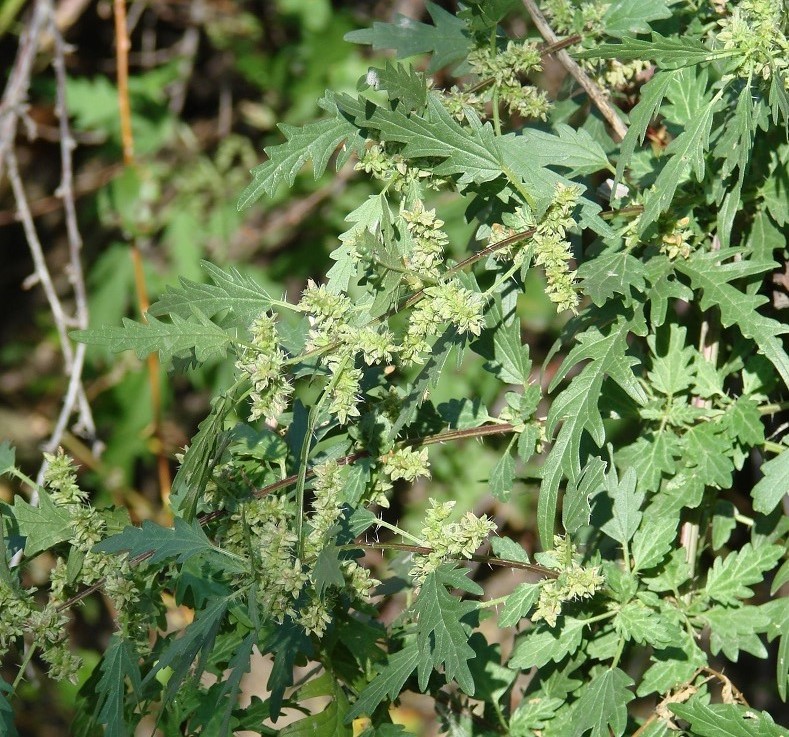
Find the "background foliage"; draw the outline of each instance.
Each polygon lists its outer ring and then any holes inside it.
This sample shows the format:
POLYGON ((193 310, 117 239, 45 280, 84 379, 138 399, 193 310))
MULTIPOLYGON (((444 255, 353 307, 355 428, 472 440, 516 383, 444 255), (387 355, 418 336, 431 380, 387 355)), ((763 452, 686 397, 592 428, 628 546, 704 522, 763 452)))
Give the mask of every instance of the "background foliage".
MULTIPOLYGON (((90 314, 84 379, 97 430, 78 424, 58 440, 79 466, 78 479, 64 457, 51 456, 44 490, 28 495, 66 383, 57 351, 58 324, 36 290, 19 291, 30 268, 10 192, 4 192, 8 251, 3 329, 3 437, 0 467, 5 473, 2 644, 7 644, 0 718, 26 732, 42 730, 42 702, 55 729, 122 734, 149 711, 164 734, 251 729, 267 735, 280 712, 295 722, 282 733, 395 734, 417 706, 452 734, 780 734, 789 642, 784 586, 786 461, 781 416, 789 368, 783 342, 787 127, 785 10, 770 3, 544 3, 545 14, 604 99, 580 95, 556 48, 540 49, 530 6, 502 0, 457 8, 282 2, 262 5, 132 5, 129 94, 136 160, 119 165, 125 142, 118 112, 110 7, 90 4, 66 24, 68 106, 75 142, 76 191, 90 314), (130 248, 140 254, 151 301, 147 325, 135 321, 140 300, 130 248), (430 86, 411 66, 368 56, 368 46, 407 58, 433 76, 430 86), (60 612, 68 595, 101 581, 102 591, 60 612), (152 351, 160 360, 161 400, 143 366, 152 351), (392 708, 402 692, 429 692, 431 703, 392 708), (47 670, 77 683, 54 687, 47 670), (396 20, 398 9, 425 22, 396 20)), ((45 35, 29 97, 38 140, 13 142, 58 291, 71 299, 56 173, 38 164, 58 152, 57 90, 45 35)), ((12 59, 25 13, 7 4, 2 53, 12 59)))

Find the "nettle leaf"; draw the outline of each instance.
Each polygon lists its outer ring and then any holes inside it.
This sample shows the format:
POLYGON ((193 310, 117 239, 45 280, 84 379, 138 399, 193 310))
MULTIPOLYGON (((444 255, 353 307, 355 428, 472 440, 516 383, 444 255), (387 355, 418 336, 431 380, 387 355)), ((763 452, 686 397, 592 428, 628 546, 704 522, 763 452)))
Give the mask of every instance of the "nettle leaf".
POLYGON ((719 307, 722 326, 726 328, 736 325, 745 337, 755 341, 764 355, 771 361, 783 379, 785 385, 789 386, 789 358, 778 336, 785 334, 789 328, 775 320, 763 316, 755 310, 767 301, 767 296, 745 294, 728 282, 767 271, 773 267, 773 263, 741 261, 725 263, 738 252, 735 248, 716 253, 695 254, 691 259, 677 262, 677 267, 691 279, 693 288, 701 290, 700 309, 706 310, 713 306, 719 307))
POLYGON ((724 607, 711 607, 702 615, 702 619, 709 625, 711 631, 710 640, 710 650, 714 656, 722 651, 729 660, 736 662, 741 650, 760 658, 767 658, 767 649, 757 633, 766 631, 770 624, 770 619, 767 614, 752 606, 724 607))
POLYGON ((279 737, 352 737, 354 730, 352 726, 346 723, 349 709, 348 701, 341 683, 328 672, 310 682, 298 692, 299 700, 321 696, 331 696, 330 703, 315 713, 287 725, 278 732, 279 737))
POLYGON ((601 145, 583 128, 574 129, 564 124, 555 125, 556 135, 533 128, 525 128, 516 139, 518 145, 527 147, 537 163, 543 167, 553 166, 568 169, 568 176, 574 177, 585 174, 589 174, 605 169, 612 169, 607 156, 601 145))
POLYGON ((541 667, 550 662, 559 663, 567 656, 577 651, 581 644, 585 622, 571 617, 563 617, 554 629, 542 624, 526 632, 516 646, 508 663, 509 668, 521 670, 528 670, 533 667, 541 667))
POLYGON ((647 374, 652 387, 663 394, 669 396, 679 394, 688 388, 693 382, 693 374, 690 368, 695 356, 695 352, 692 346, 687 345, 687 329, 671 323, 669 327, 669 333, 668 346, 658 345, 658 335, 649 335, 647 341, 652 353, 652 368, 647 374))
POLYGON ((634 572, 641 570, 647 570, 661 563, 674 546, 678 521, 677 517, 654 514, 647 508, 643 514, 642 524, 633 537, 631 552, 634 562, 634 572))
POLYGON ((330 114, 327 119, 312 122, 300 127, 283 124, 278 126, 287 139, 286 143, 265 148, 268 160, 252 170, 253 181, 242 193, 237 204, 238 211, 243 210, 265 195, 272 197, 283 182, 290 187, 306 162, 311 160, 315 179, 323 173, 336 149, 343 144, 343 148, 336 161, 337 171, 354 151, 359 153, 363 150, 365 141, 355 126, 339 113, 332 94, 328 92, 319 105, 330 114))
POLYGON ((573 707, 573 737, 579 737, 590 731, 590 737, 621 737, 627 725, 627 704, 634 699, 635 695, 630 689, 634 682, 627 674, 618 668, 604 670, 585 685, 578 700, 573 707))
POLYGON ((633 640, 640 644, 648 644, 657 649, 664 648, 676 641, 680 630, 658 611, 637 600, 633 600, 624 605, 617 613, 613 621, 616 631, 628 639, 633 640))
POLYGON ((464 60, 473 45, 464 21, 429 0, 425 5, 435 25, 428 25, 400 14, 396 14, 394 23, 374 21, 372 28, 353 31, 346 34, 343 39, 355 43, 372 45, 374 50, 394 49, 398 58, 405 58, 424 53, 433 54, 427 71, 432 74, 445 66, 464 60))
POLYGON ((632 467, 637 475, 638 487, 642 492, 654 492, 658 490, 664 474, 670 476, 676 470, 678 458, 682 451, 682 446, 678 437, 668 427, 654 432, 647 432, 643 434, 633 443, 619 450, 616 455, 618 463, 622 468, 632 467))
POLYGON ((751 493, 755 511, 764 514, 769 514, 777 507, 785 495, 789 493, 789 451, 783 451, 777 456, 764 463, 761 468, 763 477, 753 488, 751 493))
POLYGON ((654 649, 650 657, 651 666, 645 671, 637 690, 637 696, 642 697, 652 693, 663 694, 691 681, 699 669, 707 665, 707 657, 686 630, 680 628, 675 635, 674 646, 662 649, 654 649))
POLYGON ((562 524, 567 533, 573 534, 581 527, 589 523, 591 511, 589 499, 600 491, 605 486, 605 477, 606 463, 599 457, 593 456, 586 463, 577 482, 571 479, 567 485, 563 502, 562 513, 562 524))
POLYGON ((746 543, 741 550, 731 553, 724 558, 716 558, 708 575, 705 590, 709 597, 721 603, 735 605, 742 599, 747 599, 753 596, 753 591, 748 586, 762 582, 765 572, 772 569, 784 553, 783 547, 776 545, 764 545, 754 548, 751 543, 746 543))
POLYGON ((539 584, 525 583, 521 583, 516 588, 508 597, 499 616, 498 622, 500 627, 511 627, 517 624, 525 617, 526 617, 538 600, 541 588, 539 584))
POLYGON ((689 723, 694 735, 701 737, 783 737, 785 730, 775 723, 769 714, 738 704, 706 704, 697 697, 685 704, 671 703, 668 706, 675 715, 689 723))
POLYGON ((142 323, 123 317, 123 327, 105 326, 94 329, 74 331, 70 334, 73 339, 82 342, 105 347, 114 352, 134 350, 138 358, 142 359, 157 351, 163 364, 168 364, 178 358, 189 358, 192 354, 199 363, 225 358, 229 348, 236 340, 235 336, 209 320, 197 307, 192 307, 192 319, 186 319, 177 314, 172 314, 172 322, 162 322, 149 313, 146 322, 142 323))
POLYGON ((650 40, 631 38, 624 38, 620 44, 602 44, 594 48, 573 55, 580 59, 616 59, 624 62, 640 59, 653 61, 661 67, 670 69, 697 64, 732 55, 732 52, 715 52, 704 46, 700 41, 686 36, 678 37, 665 37, 654 31, 650 40))
POLYGON ((666 92, 666 96, 671 103, 661 106, 661 115, 669 121, 682 126, 686 126, 700 113, 709 102, 707 93, 709 72, 707 68, 686 67, 678 70, 672 77, 666 92))
POLYGON ((641 523, 642 515, 639 510, 644 499, 644 492, 636 492, 637 477, 634 468, 628 468, 622 477, 621 481, 617 479, 615 469, 606 477, 606 492, 613 502, 613 518, 601 527, 602 531, 613 539, 623 544, 629 541, 633 536, 641 523))
POLYGON ((419 645, 414 641, 396 653, 389 655, 385 666, 362 691, 357 700, 353 705, 346 716, 346 722, 363 715, 371 715, 379 704, 386 699, 393 701, 398 698, 406 681, 417 668, 422 658, 419 645))
POLYGON ((181 564, 197 555, 202 555, 220 563, 222 567, 242 573, 245 569, 242 560, 232 554, 213 545, 196 519, 189 522, 176 516, 173 528, 161 526, 146 519, 140 527, 129 525, 120 533, 109 537, 96 544, 93 548, 94 552, 113 553, 127 552, 131 558, 151 553, 151 563, 172 559, 181 564))
POLYGON ((703 180, 705 172, 705 157, 709 144, 709 139, 714 114, 719 103, 715 102, 706 105, 687 126, 680 135, 671 142, 664 152, 672 157, 658 174, 653 190, 646 192, 644 210, 639 221, 639 233, 644 233, 647 227, 658 219, 659 215, 670 206, 678 186, 691 171, 699 181, 703 180))
POLYGON ((650 22, 671 17, 671 12, 666 5, 666 0, 615 0, 607 9, 602 20, 606 35, 621 37, 631 34, 648 33, 650 29, 650 22))
POLYGON ((0 476, 4 475, 10 471, 15 467, 15 449, 7 439, 0 444, 0 476))
POLYGON ((386 140, 404 144, 401 154, 408 159, 419 158, 435 158, 443 160, 432 170, 438 176, 458 176, 459 185, 488 182, 502 175, 503 169, 502 157, 493 128, 489 123, 483 124, 477 119, 471 118, 469 127, 463 127, 456 121, 434 93, 430 93, 424 115, 413 113, 407 115, 398 110, 388 110, 367 100, 353 98, 347 95, 338 95, 337 106, 361 128, 371 128, 379 131, 386 140))
POLYGON ((543 467, 543 479, 538 504, 538 523, 540 538, 546 548, 552 544, 559 487, 562 476, 576 482, 580 479, 581 469, 579 459, 581 439, 584 432, 588 432, 599 448, 603 445, 605 438, 602 418, 598 404, 604 379, 610 376, 636 403, 645 404, 647 399, 643 389, 634 376, 631 367, 639 362, 637 358, 627 355, 627 337, 634 325, 629 321, 619 317, 606 335, 594 326, 576 337, 578 344, 572 349, 559 368, 549 388, 555 387, 578 362, 589 360, 583 368, 554 400, 547 417, 546 430, 550 437, 561 425, 543 467))
POLYGON ((373 68, 368 72, 367 83, 375 89, 383 90, 391 101, 400 101, 407 111, 423 111, 427 101, 427 85, 424 75, 418 72, 409 66, 387 62, 383 69, 373 68))
POLYGON ((632 295, 631 290, 638 292, 644 291, 645 285, 646 268, 642 261, 636 258, 626 251, 618 251, 608 250, 603 253, 582 263, 578 269, 577 274, 582 283, 582 289, 598 307, 602 306, 616 294, 620 294, 629 299, 632 295))
POLYGON ((503 502, 508 500, 511 494, 515 475, 515 462, 509 448, 507 448, 492 469, 489 480, 491 492, 496 499, 503 502))
POLYGON ((522 342, 520 324, 518 320, 505 321, 500 295, 496 295, 495 299, 491 301, 485 315, 486 319, 486 326, 478 340, 471 344, 472 350, 488 360, 484 367, 504 383, 524 385, 528 385, 532 364, 529 354, 529 346, 522 342))
POLYGON ((111 638, 99 666, 101 674, 96 686, 97 698, 95 710, 96 718, 99 723, 107 725, 105 735, 112 737, 126 737, 135 731, 126 721, 124 706, 129 683, 135 699, 141 698, 142 685, 138 654, 134 644, 123 639, 116 632, 111 638))
POLYGON ((158 317, 166 315, 176 315, 185 319, 193 318, 195 306, 206 318, 214 318, 217 314, 227 311, 231 311, 236 319, 235 324, 246 326, 262 313, 271 307, 272 299, 256 280, 245 276, 232 266, 224 270, 206 261, 201 261, 201 266, 213 284, 201 284, 180 276, 181 289, 168 286, 164 295, 151 305, 148 314, 158 317))
POLYGON ((14 499, 13 514, 21 535, 25 537, 25 555, 31 557, 58 544, 70 540, 75 532, 69 511, 63 507, 55 505, 50 496, 45 490, 39 488, 38 506, 31 505, 18 495, 14 499))
POLYGON ((478 607, 472 601, 463 601, 450 594, 447 588, 447 574, 441 567, 425 578, 413 608, 417 621, 417 643, 420 653, 418 676, 420 689, 426 690, 431 672, 443 667, 447 681, 456 681, 462 690, 469 695, 474 695, 474 683, 467 661, 476 655, 468 643, 472 627, 462 621, 478 607))

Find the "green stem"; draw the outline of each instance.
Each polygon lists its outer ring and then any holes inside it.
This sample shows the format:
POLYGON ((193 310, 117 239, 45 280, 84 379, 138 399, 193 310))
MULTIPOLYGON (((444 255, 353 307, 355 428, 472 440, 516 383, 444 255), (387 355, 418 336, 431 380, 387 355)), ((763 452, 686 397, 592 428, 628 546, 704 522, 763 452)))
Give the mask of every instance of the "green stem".
POLYGON ((777 403, 774 403, 763 405, 759 407, 759 411, 761 415, 772 415, 785 410, 789 409, 789 402, 781 402, 777 403))
POLYGON ((36 644, 32 643, 28 648, 22 663, 21 664, 17 675, 12 685, 12 692, 15 693, 33 656, 37 648, 36 644))
POLYGON ((395 525, 388 522, 382 519, 379 519, 375 522, 377 527, 387 529, 404 538, 409 540, 415 544, 422 547, 427 547, 426 543, 422 540, 395 525))

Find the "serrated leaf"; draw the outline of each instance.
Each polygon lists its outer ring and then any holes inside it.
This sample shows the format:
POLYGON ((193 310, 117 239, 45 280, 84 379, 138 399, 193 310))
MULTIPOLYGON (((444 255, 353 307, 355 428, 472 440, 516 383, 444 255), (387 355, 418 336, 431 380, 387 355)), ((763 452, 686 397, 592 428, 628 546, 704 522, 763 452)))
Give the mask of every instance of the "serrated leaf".
POLYGON ((680 126, 685 127, 700 113, 708 102, 706 95, 709 87, 708 82, 709 73, 707 68, 686 67, 679 70, 673 75, 665 95, 671 103, 661 106, 661 113, 667 120, 680 126))
POLYGON ((105 347, 114 352, 134 350, 138 358, 142 359, 157 351, 163 364, 169 364, 176 358, 189 358, 192 352, 199 363, 224 358, 235 339, 233 335, 212 322, 194 307, 192 319, 186 319, 177 314, 172 314, 172 323, 163 322, 149 314, 145 323, 123 318, 123 327, 105 326, 95 329, 73 331, 70 335, 76 341, 105 347))
POLYGON ((676 459, 681 453, 681 445, 679 439, 670 429, 666 428, 661 431, 644 433, 634 443, 621 449, 617 454, 617 460, 621 467, 632 467, 637 475, 638 488, 645 492, 657 492, 664 474, 669 475, 673 474, 677 465, 676 459))
POLYGON ((379 704, 386 699, 393 701, 399 696, 406 680, 416 669, 422 657, 417 643, 413 642, 401 650, 389 656, 386 665, 361 692, 358 699, 351 708, 346 717, 346 721, 354 719, 362 715, 371 715, 379 704))
POLYGON ((668 516, 651 515, 648 508, 643 515, 642 524, 633 537, 631 552, 634 562, 634 572, 641 570, 647 570, 658 565, 673 548, 675 540, 678 521, 676 518, 668 516))
POLYGON ((14 721, 14 711, 12 706, 8 700, 6 694, 13 694, 12 686, 0 678, 0 733, 8 737, 18 737, 18 733, 14 721))
POLYGON ((644 492, 636 492, 637 477, 634 468, 628 468, 619 481, 613 472, 607 476, 606 491, 613 502, 613 517, 601 527, 602 531, 611 538, 623 544, 631 539, 640 525, 642 515, 639 510, 644 499, 644 492))
POLYGON ((331 546, 327 546, 320 551, 313 567, 312 576, 318 596, 322 596, 325 589, 330 586, 341 587, 344 585, 345 581, 339 561, 339 554, 338 548, 331 546))
POLYGON ((278 733, 280 737, 351 737, 354 733, 354 729, 347 721, 349 708, 348 701, 341 683, 327 673, 325 675, 330 685, 328 694, 332 697, 330 703, 316 713, 287 725, 278 733))
POLYGON ((524 385, 528 383, 532 365, 529 355, 529 346, 522 342, 519 320, 505 320, 500 296, 498 294, 486 311, 486 327, 482 332, 480 338, 471 345, 474 351, 488 360, 484 367, 504 383, 524 385))
POLYGON ((113 634, 101 660, 99 667, 101 674, 96 687, 96 701, 95 712, 97 721, 108 726, 104 734, 110 737, 126 737, 134 732, 125 720, 124 705, 129 683, 136 699, 141 698, 142 685, 138 654, 133 644, 122 639, 120 634, 113 634))
POLYGON ((646 33, 650 31, 650 22, 671 17, 671 12, 666 5, 665 0, 615 0, 608 7, 602 20, 606 34, 613 36, 620 37, 631 34, 646 33))
POLYGON ((498 623, 500 628, 512 627, 518 624, 522 619, 528 615, 534 605, 538 600, 541 588, 539 584, 525 583, 521 583, 516 588, 508 597, 498 618, 498 623))
POLYGON ((262 652, 270 652, 274 654, 274 661, 267 684, 267 688, 270 693, 269 702, 270 713, 273 720, 278 719, 282 709, 282 702, 286 689, 293 685, 294 668, 297 660, 303 655, 310 656, 312 652, 311 644, 303 628, 290 620, 286 620, 284 624, 276 625, 270 633, 264 643, 258 645, 262 652))
POLYGON ((429 52, 432 56, 428 69, 429 73, 437 71, 443 67, 465 59, 472 45, 472 40, 468 34, 465 22, 432 2, 427 1, 425 5, 435 25, 429 25, 399 14, 396 15, 393 23, 374 21, 372 28, 349 32, 344 36, 345 40, 355 43, 372 45, 373 50, 394 49, 398 58, 404 58, 429 52))
POLYGON ((637 695, 642 697, 652 693, 664 694, 692 680, 698 669, 707 665, 707 657, 686 630, 679 630, 673 647, 654 650, 651 656, 651 666, 645 671, 637 690, 637 695))
POLYGON ((687 332, 686 328, 672 323, 669 327, 668 345, 658 345, 658 335, 649 335, 647 341, 652 353, 652 368, 647 374, 653 389, 667 396, 679 394, 689 387, 692 383, 693 376, 690 368, 695 356, 694 348, 688 345, 686 340, 687 332))
POLYGON ((648 644, 657 649, 664 648, 676 641, 679 634, 678 628, 674 626, 659 612, 649 607, 636 599, 624 605, 617 613, 613 621, 616 631, 625 637, 640 644, 648 644))
POLYGON ((426 690, 429 678, 433 670, 443 667, 447 681, 455 681, 467 695, 474 695, 474 684, 467 661, 476 655, 467 642, 472 628, 461 620, 478 608, 475 603, 461 600, 449 593, 442 578, 441 569, 437 569, 425 578, 413 608, 417 621, 417 643, 420 653, 418 668, 419 689, 426 690))
POLYGON ((538 504, 538 529, 543 545, 547 548, 552 545, 559 486, 562 476, 577 482, 581 472, 579 458, 581 438, 584 431, 588 432, 599 448, 604 443, 605 435, 598 403, 604 379, 609 376, 636 402, 645 403, 647 399, 643 389, 634 376, 631 367, 638 363, 638 359, 627 355, 627 337, 632 326, 628 320, 618 319, 606 335, 593 327, 576 337, 577 344, 563 361, 552 382, 550 389, 560 382, 574 365, 585 360, 589 361, 555 399, 548 414, 546 429, 550 436, 554 433, 558 424, 562 423, 543 468, 543 477, 538 504))
POLYGON ((724 558, 716 558, 708 574, 705 590, 709 597, 721 603, 735 605, 742 599, 747 599, 753 596, 753 591, 748 586, 762 582, 765 572, 772 569, 783 554, 783 547, 776 545, 763 545, 755 549, 751 543, 746 543, 741 550, 731 553, 724 558))
POLYGON ((776 508, 786 494, 789 494, 789 451, 784 451, 763 464, 761 468, 763 476, 752 489, 751 493, 755 511, 764 514, 769 514, 776 508))
POLYGON ((589 499, 603 488, 605 483, 604 475, 607 464, 599 457, 593 456, 586 463, 577 482, 570 480, 567 485, 563 502, 562 513, 562 524, 567 533, 573 534, 582 526, 589 524, 591 511, 589 499))
POLYGON ((698 698, 684 704, 672 703, 668 706, 675 715, 690 723, 694 736, 701 737, 784 737, 786 731, 777 725, 769 714, 738 704, 706 704, 698 698))
POLYGON ((627 704, 636 697, 629 688, 633 685, 633 680, 619 668, 605 670, 586 684, 573 708, 573 737, 579 737, 590 731, 590 737, 621 737, 627 725, 627 704))
POLYGON ((508 448, 502 455, 494 466, 491 472, 489 481, 491 492, 496 499, 500 501, 505 502, 509 500, 512 491, 515 474, 515 463, 512 454, 508 448))
POLYGON ((181 636, 171 641, 161 653, 156 663, 142 681, 143 687, 150 683, 161 670, 170 667, 172 671, 165 690, 165 698, 170 699, 177 693, 185 678, 190 674, 197 678, 202 673, 208 656, 213 648, 215 640, 230 603, 235 595, 221 597, 213 600, 199 612, 196 618, 184 631, 181 636), (194 661, 199 656, 198 663, 194 661))
POLYGON ((686 37, 665 37, 654 31, 651 40, 631 38, 624 38, 620 44, 603 44, 591 49, 573 55, 580 59, 616 59, 623 62, 639 59, 654 61, 658 66, 669 69, 698 64, 733 54, 711 51, 699 41, 686 37))
POLYGON ((528 670, 533 667, 541 667, 550 662, 560 663, 567 655, 573 654, 581 645, 583 629, 585 625, 584 621, 565 616, 554 629, 546 626, 539 626, 525 633, 517 644, 507 666, 513 669, 528 670))
POLYGON ((25 555, 31 557, 53 546, 70 539, 74 533, 71 517, 66 509, 55 505, 50 496, 45 490, 39 488, 38 506, 32 506, 19 496, 15 497, 12 509, 14 518, 19 528, 19 533, 26 538, 25 545, 25 555))
POLYGON ((437 176, 457 176, 459 186, 492 181, 503 174, 502 158, 494 131, 490 124, 483 124, 477 119, 471 119, 468 127, 463 127, 456 121, 434 93, 429 93, 426 112, 421 115, 414 113, 407 115, 397 110, 388 110, 369 101, 354 99, 347 95, 337 96, 337 104, 343 112, 351 117, 360 128, 370 128, 380 131, 385 140, 401 142, 404 146, 400 152, 407 159, 436 158, 442 161, 432 169, 437 176))
POLYGON ((696 425, 686 432, 683 438, 685 446, 685 454, 689 461, 689 466, 695 470, 705 485, 714 486, 725 489, 731 486, 734 466, 731 456, 731 446, 720 427, 710 423, 696 425))
POLYGON ((211 318, 224 311, 232 311, 238 324, 246 326, 262 313, 271 307, 272 298, 257 281, 242 274, 233 266, 223 269, 206 261, 201 261, 201 266, 213 284, 201 284, 180 276, 181 288, 167 287, 164 295, 151 305, 148 314, 158 317, 165 315, 177 315, 185 319, 193 318, 195 306, 206 318, 211 318))
POLYGON ((367 78, 374 88, 385 92, 389 100, 401 103, 408 112, 414 111, 420 112, 424 109, 427 99, 427 85, 424 75, 418 72, 409 66, 387 62, 383 69, 371 68, 367 78))
POLYGON ((502 537, 492 536, 490 539, 491 547, 494 555, 502 559, 516 561, 524 563, 529 563, 530 559, 528 554, 521 544, 508 537, 502 537))
POLYGON ((617 293, 629 298, 631 297, 631 290, 643 291, 645 287, 646 268, 642 262, 626 251, 607 251, 582 263, 579 268, 577 274, 582 283, 582 289, 592 300, 598 306, 602 306, 617 293))
POLYGON ((744 261, 725 263, 736 251, 732 249, 727 252, 697 254, 691 259, 677 263, 678 268, 690 278, 694 289, 701 289, 700 309, 706 310, 713 306, 719 307, 722 326, 726 328, 736 325, 745 337, 753 339, 780 374, 786 386, 789 386, 789 359, 778 336, 785 334, 789 328, 775 320, 763 316, 755 310, 768 299, 759 295, 747 295, 727 282, 770 269, 770 263, 744 261))
POLYGON ((538 164, 543 167, 553 166, 569 170, 568 176, 573 177, 585 174, 590 174, 605 169, 612 169, 607 156, 601 145, 583 128, 574 129, 564 124, 555 125, 556 135, 533 128, 526 128, 513 139, 517 146, 527 148, 538 164))
POLYGON ((334 151, 343 143, 343 152, 337 159, 337 170, 344 163, 353 151, 361 152, 365 143, 357 128, 338 112, 332 96, 328 94, 321 102, 321 106, 329 113, 329 117, 300 127, 283 124, 278 125, 287 139, 286 143, 265 148, 268 160, 252 170, 253 180, 242 193, 237 204, 239 211, 251 205, 265 194, 271 197, 283 182, 291 186, 299 172, 307 161, 311 159, 315 180, 324 172, 334 151))
POLYGON ((223 567, 238 572, 243 572, 245 568, 242 561, 212 544, 196 519, 189 522, 176 516, 173 528, 161 526, 146 519, 140 527, 129 525, 120 533, 107 538, 94 546, 93 552, 118 553, 126 552, 132 558, 150 553, 152 563, 173 559, 178 563, 183 563, 197 555, 207 557, 218 563, 223 567))
POLYGON ((0 444, 0 476, 4 475, 15 467, 15 449, 7 439, 0 444))
POLYGON ((711 607, 702 615, 710 627, 710 649, 714 656, 722 651, 729 660, 736 662, 741 650, 760 658, 767 658, 767 650, 757 633, 766 631, 770 624, 770 618, 756 607, 750 606, 726 607, 711 607))
POLYGON ((659 215, 669 207, 679 184, 691 171, 700 182, 705 175, 705 155, 709 146, 709 138, 714 114, 718 103, 710 103, 705 106, 677 138, 673 140, 665 150, 665 154, 672 156, 667 164, 662 168, 655 181, 653 190, 648 191, 645 197, 645 206, 638 225, 639 233, 644 233, 647 227, 658 219, 659 215))
POLYGON ((724 546, 728 541, 737 523, 735 517, 737 511, 735 506, 730 501, 720 499, 715 502, 715 508, 712 523, 712 528, 711 541, 713 550, 718 550, 724 546))

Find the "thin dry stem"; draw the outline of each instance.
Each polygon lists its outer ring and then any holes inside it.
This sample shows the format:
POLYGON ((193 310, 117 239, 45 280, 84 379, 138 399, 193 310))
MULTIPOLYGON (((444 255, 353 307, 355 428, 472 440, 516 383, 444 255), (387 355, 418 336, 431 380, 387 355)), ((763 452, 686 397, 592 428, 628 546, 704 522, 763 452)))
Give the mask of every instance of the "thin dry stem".
MULTIPOLYGON (((571 76, 581 85, 600 112, 612 128, 614 139, 618 142, 622 140, 627 132, 627 128, 609 102, 600 88, 583 70, 572 58, 566 50, 560 48, 554 55, 571 76)), ((551 46, 561 43, 542 13, 534 0, 523 0, 523 3, 536 27, 546 42, 551 46)))

